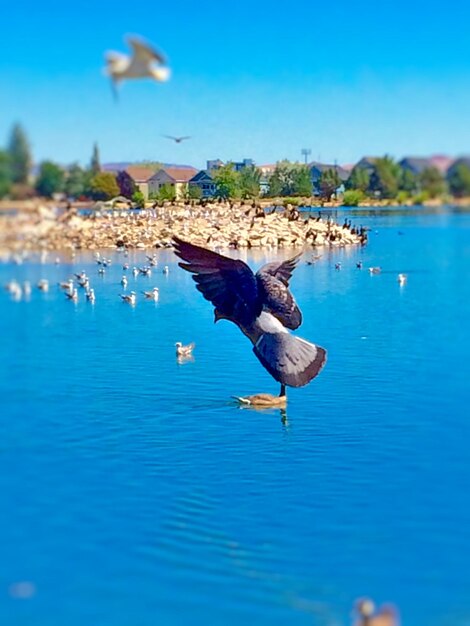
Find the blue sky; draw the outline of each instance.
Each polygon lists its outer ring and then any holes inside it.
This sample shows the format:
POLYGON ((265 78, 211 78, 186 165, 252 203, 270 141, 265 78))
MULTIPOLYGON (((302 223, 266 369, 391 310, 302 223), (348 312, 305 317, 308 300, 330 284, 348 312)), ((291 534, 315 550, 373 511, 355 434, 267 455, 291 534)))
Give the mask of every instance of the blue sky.
POLYGON ((280 158, 299 159, 302 146, 312 149, 311 158, 350 164, 365 154, 385 154, 470 153, 470 46, 468 42, 470 2, 396 1, 391 4, 371 1, 318 3, 303 0, 276 3, 241 0, 230 3, 208 1, 146 2, 135 0, 131 3, 76 1, 9 2, 7 21, 3 20, 0 42, 0 140, 6 141, 11 124, 18 119, 28 131, 36 160, 51 158, 63 163, 89 161, 93 141, 98 141, 103 161, 148 159, 204 166, 206 158, 239 159, 251 156, 258 164, 274 162, 280 158), (111 49, 126 51, 124 36, 129 33, 141 34, 168 55, 173 72, 172 80, 164 85, 147 81, 124 84, 118 104, 112 98, 109 83, 102 73, 104 51, 111 49), (176 145, 163 138, 161 134, 192 135, 191 141, 176 145))

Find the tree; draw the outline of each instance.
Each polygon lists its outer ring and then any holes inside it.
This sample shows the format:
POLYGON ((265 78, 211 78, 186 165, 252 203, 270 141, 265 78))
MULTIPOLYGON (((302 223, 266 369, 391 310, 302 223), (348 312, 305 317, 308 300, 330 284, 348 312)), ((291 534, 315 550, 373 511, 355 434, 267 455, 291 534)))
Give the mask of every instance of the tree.
POLYGON ((145 208, 145 198, 143 194, 140 190, 141 189, 137 189, 133 194, 131 200, 137 205, 141 208, 145 208))
POLYGON ((197 200, 202 198, 202 191, 199 185, 195 184, 189 184, 188 187, 188 191, 187 198, 197 200))
POLYGON ((418 177, 410 170, 406 168, 401 168, 399 182, 399 187, 400 191, 409 192, 407 193, 411 194, 417 191, 418 185, 418 177))
POLYGON ((342 202, 343 206, 357 206, 364 200, 365 196, 363 191, 359 189, 350 189, 345 191, 342 202))
POLYGON ((99 172, 92 177, 90 181, 90 191, 93 198, 97 200, 108 200, 119 195, 119 187, 116 181, 116 178, 114 174, 110 172, 99 172))
POLYGON ((163 201, 168 201, 173 202, 176 198, 176 191, 175 186, 169 183, 164 183, 159 189, 156 195, 158 200, 163 201))
POLYGON ((240 181, 240 174, 234 170, 232 163, 228 163, 222 166, 214 172, 213 177, 216 187, 216 195, 223 198, 238 198, 241 196, 240 181))
POLYGON ((312 183, 310 170, 308 166, 304 165, 294 164, 292 168, 292 193, 295 195, 312 197, 312 183))
POLYGON ((93 174, 97 174, 101 171, 101 167, 100 160, 98 144, 95 142, 93 146, 93 150, 90 165, 90 169, 93 174))
POLYGON ((461 197, 470 196, 470 167, 461 162, 451 168, 448 179, 450 191, 455 197, 461 197))
POLYGON ((319 185, 321 194, 327 201, 330 201, 332 196, 333 196, 341 183, 337 170, 333 168, 330 168, 324 171, 323 171, 320 177, 319 185))
POLYGON ((442 175, 438 169, 434 167, 429 167, 424 169, 422 173, 419 175, 419 179, 421 190, 429 194, 429 198, 435 198, 442 195, 446 192, 446 184, 442 175))
POLYGON ((2 198, 10 192, 12 184, 12 177, 10 163, 10 159, 9 154, 5 151, 0 150, 0 198, 2 198))
POLYGON ((243 168, 239 173, 239 184, 241 196, 243 198, 255 198, 259 197, 260 187, 261 171, 253 165, 251 165, 243 168))
POLYGON ((40 165, 39 172, 35 186, 37 193, 46 197, 51 197, 56 193, 63 191, 65 175, 63 169, 56 164, 50 161, 43 161, 40 165))
POLYGON ((32 161, 28 139, 23 129, 19 124, 15 124, 12 129, 8 146, 8 152, 10 159, 11 175, 13 183, 26 184, 30 173, 32 161))
POLYGON ((116 179, 118 185, 120 190, 120 194, 125 197, 131 199, 133 195, 138 188, 132 177, 124 170, 118 172, 116 179))
POLYGON ((370 183, 370 175, 367 169, 360 167, 354 167, 345 185, 348 190, 359 190, 365 193, 369 187, 370 183))
POLYGON ((395 198, 398 191, 399 182, 401 170, 400 166, 389 156, 375 159, 374 169, 371 175, 369 190, 373 192, 377 192, 382 198, 395 198))
POLYGON ((269 181, 269 193, 272 197, 279 196, 285 196, 292 195, 294 191, 294 179, 293 164, 286 160, 278 162, 269 181))
POLYGON ((64 191, 68 197, 76 198, 84 194, 86 189, 86 173, 79 165, 75 163, 70 166, 67 172, 66 178, 65 180, 64 191))

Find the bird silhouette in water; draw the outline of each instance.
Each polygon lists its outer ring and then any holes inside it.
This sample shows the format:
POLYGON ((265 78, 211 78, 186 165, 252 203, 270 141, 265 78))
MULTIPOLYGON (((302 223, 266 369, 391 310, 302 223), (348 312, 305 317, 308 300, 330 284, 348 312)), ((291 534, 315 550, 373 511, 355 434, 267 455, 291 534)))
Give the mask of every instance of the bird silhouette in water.
POLYGON ((300 387, 305 385, 318 375, 326 361, 326 349, 292 335, 287 331, 296 329, 302 324, 302 315, 296 302, 289 290, 289 281, 301 255, 285 261, 268 263, 255 273, 243 261, 230 258, 174 237, 175 254, 183 261, 178 266, 193 274, 193 279, 204 298, 214 305, 215 322, 224 319, 234 322, 252 343, 255 355, 273 378, 281 384, 279 397, 286 397, 286 386, 300 387))
POLYGON ((159 82, 164 82, 168 80, 171 73, 164 55, 149 44, 143 40, 137 37, 128 37, 127 41, 132 50, 132 56, 110 51, 105 54, 106 63, 105 72, 111 79, 115 99, 117 99, 117 87, 121 81, 133 79, 151 78, 159 82))
POLYGON ((174 141, 179 144, 180 143, 191 138, 190 136, 177 136, 163 135, 164 138, 170 139, 174 141))

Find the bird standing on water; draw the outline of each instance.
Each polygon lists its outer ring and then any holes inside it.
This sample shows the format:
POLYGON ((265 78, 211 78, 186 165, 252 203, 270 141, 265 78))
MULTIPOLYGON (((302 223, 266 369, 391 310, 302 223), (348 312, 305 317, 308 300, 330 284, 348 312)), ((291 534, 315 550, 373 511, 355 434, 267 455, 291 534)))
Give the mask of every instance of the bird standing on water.
POLYGON ((224 319, 234 322, 252 343, 255 355, 275 380, 281 384, 280 397, 286 397, 286 386, 300 387, 305 385, 318 375, 326 361, 326 351, 321 347, 292 335, 287 331, 296 329, 302 324, 302 315, 289 289, 289 282, 300 256, 281 262, 267 263, 255 274, 243 261, 230 258, 189 243, 174 237, 175 254, 183 260, 178 266, 192 273, 198 289, 215 307, 215 322, 224 319))
POLYGON ((397 609, 392 605, 382 605, 379 610, 376 610, 374 603, 369 598, 361 598, 355 604, 355 609, 357 613, 357 618, 353 626, 399 626, 399 617, 397 609))
POLYGON ((127 41, 133 51, 131 56, 115 52, 107 52, 105 56, 107 65, 106 72, 110 77, 112 82, 115 97, 117 97, 117 87, 120 82, 131 79, 151 78, 159 82, 164 82, 168 80, 171 73, 164 55, 144 41, 135 37, 129 37, 127 41))

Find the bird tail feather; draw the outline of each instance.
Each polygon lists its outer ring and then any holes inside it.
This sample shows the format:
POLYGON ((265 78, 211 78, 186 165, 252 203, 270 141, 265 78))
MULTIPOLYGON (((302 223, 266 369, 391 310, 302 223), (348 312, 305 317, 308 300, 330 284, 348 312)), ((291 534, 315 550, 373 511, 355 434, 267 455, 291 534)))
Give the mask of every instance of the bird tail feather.
POLYGON ((253 349, 255 354, 262 364, 275 379, 282 384, 294 387, 300 387, 305 385, 318 375, 326 362, 326 350, 321 347, 295 336, 285 333, 264 333, 258 340, 253 349))

